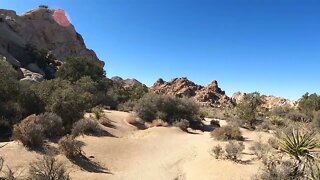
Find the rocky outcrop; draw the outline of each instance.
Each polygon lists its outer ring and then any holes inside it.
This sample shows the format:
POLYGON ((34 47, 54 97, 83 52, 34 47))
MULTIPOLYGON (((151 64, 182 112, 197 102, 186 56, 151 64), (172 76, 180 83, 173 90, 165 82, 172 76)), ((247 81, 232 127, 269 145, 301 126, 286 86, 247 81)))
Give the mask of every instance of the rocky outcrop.
POLYGON ((124 79, 118 76, 115 76, 111 78, 112 81, 120 83, 125 87, 130 87, 136 85, 143 86, 147 88, 147 86, 139 81, 135 79, 124 79))
POLYGON ((32 83, 38 83, 43 81, 44 80, 44 76, 38 73, 36 73, 24 68, 20 68, 20 70, 22 74, 22 79, 21 77, 20 81, 24 81, 32 83))
MULTIPOLYGON (((263 101, 262 107, 269 109, 272 109, 276 107, 295 107, 295 101, 294 101, 287 99, 279 97, 273 96, 267 96, 263 95, 261 96, 263 101)), ((237 92, 233 94, 232 99, 236 104, 241 102, 244 97, 246 94, 247 93, 237 92)))
POLYGON ((193 98, 202 105, 205 106, 217 107, 224 106, 231 106, 233 105, 231 100, 218 86, 218 85, 217 81, 213 81, 206 87, 199 85, 198 85, 184 77, 180 78, 176 78, 174 79, 169 82, 167 82, 162 79, 157 80, 155 84, 150 88, 151 91, 155 93, 160 94, 172 95, 178 97, 184 97, 193 98))
POLYGON ((31 44, 39 50, 46 50, 58 60, 63 62, 65 58, 70 56, 91 59, 98 62, 103 66, 103 62, 98 59, 94 51, 86 48, 84 41, 81 35, 77 33, 73 25, 69 21, 64 11, 59 9, 36 8, 21 15, 17 15, 15 11, 10 10, 0 9, 0 55, 17 68, 26 68, 36 73, 43 74, 43 70, 39 69, 36 64, 30 64, 30 59, 26 60, 26 55, 25 48, 27 44, 31 44))

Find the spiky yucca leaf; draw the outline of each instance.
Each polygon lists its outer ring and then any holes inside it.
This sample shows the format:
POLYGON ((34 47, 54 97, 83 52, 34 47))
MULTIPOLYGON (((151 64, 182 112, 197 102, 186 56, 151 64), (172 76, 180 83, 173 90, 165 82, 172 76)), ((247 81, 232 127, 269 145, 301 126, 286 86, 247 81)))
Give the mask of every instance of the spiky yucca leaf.
POLYGON ((299 133, 299 131, 293 129, 290 134, 286 134, 282 139, 282 140, 279 145, 281 151, 282 151, 294 157, 298 160, 300 161, 302 156, 303 157, 313 158, 312 154, 311 154, 316 148, 320 147, 320 145, 315 138, 315 133, 312 132, 308 133, 299 133))

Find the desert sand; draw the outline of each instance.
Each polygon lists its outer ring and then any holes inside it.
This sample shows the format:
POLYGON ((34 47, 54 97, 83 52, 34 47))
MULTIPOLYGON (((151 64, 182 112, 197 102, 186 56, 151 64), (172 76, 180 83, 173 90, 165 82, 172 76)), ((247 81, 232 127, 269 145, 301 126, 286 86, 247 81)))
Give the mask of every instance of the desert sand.
MULTIPOLYGON (((248 163, 240 164, 225 160, 216 160, 210 153, 210 149, 215 145, 220 144, 222 145, 226 143, 217 141, 211 138, 209 132, 193 131, 189 133, 184 132, 177 128, 173 127, 155 127, 144 130, 140 130, 125 121, 130 113, 115 111, 105 111, 106 116, 112 121, 110 127, 103 127, 107 135, 98 137, 92 136, 83 136, 78 139, 84 143, 84 152, 87 159, 71 162, 62 155, 58 155, 58 159, 64 162, 69 169, 72 179, 87 180, 103 180, 107 179, 114 180, 186 180, 239 179, 249 179, 258 172, 262 162, 256 160, 249 148, 253 142, 258 140, 260 136, 264 142, 272 135, 262 132, 255 132, 242 129, 243 134, 246 139, 244 143, 246 147, 242 157, 242 161, 248 161, 248 163)), ((29 151, 17 142, 11 142, 7 143, 0 143, 0 145, 8 144, 0 150, 0 155, 4 157, 7 165, 12 169, 18 171, 22 176, 27 172, 28 164, 34 161, 42 155, 41 152, 29 151)), ((220 125, 225 125, 226 121, 220 121, 220 125)))

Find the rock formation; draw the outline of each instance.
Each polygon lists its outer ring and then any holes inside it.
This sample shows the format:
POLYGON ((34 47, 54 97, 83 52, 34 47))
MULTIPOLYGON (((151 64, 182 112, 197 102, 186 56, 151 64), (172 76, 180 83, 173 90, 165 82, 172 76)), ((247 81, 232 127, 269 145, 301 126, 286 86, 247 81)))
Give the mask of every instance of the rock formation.
POLYGON ((115 76, 111 78, 112 81, 117 82, 123 84, 124 87, 127 87, 137 85, 147 87, 146 85, 135 79, 124 79, 118 76, 115 76))
POLYGON ((217 107, 224 106, 232 106, 233 104, 231 100, 218 86, 218 85, 217 81, 213 81, 206 87, 201 86, 196 84, 185 77, 181 77, 183 78, 176 78, 169 82, 167 82, 162 79, 157 80, 157 81, 150 89, 153 93, 171 95, 178 97, 184 97, 193 98, 202 105, 205 106, 217 107))
MULTIPOLYGON (((294 107, 295 105, 295 101, 294 101, 287 99, 279 97, 273 96, 267 96, 263 95, 261 96, 263 101, 262 107, 269 109, 272 109, 276 107, 286 106, 287 107, 294 107)), ((241 102, 241 101, 246 93, 238 92, 237 92, 233 94, 232 99, 236 104, 241 102)))
MULTIPOLYGON (((0 9, 0 57, 5 57, 5 59, 17 68, 25 68, 34 72, 32 68, 36 68, 34 64, 30 65, 25 58, 26 55, 24 50, 27 44, 31 44, 39 50, 48 50, 54 57, 60 61, 64 61, 65 58, 69 56, 80 57, 91 59, 99 62, 103 67, 103 62, 98 59, 94 51, 86 48, 84 41, 80 34, 76 32, 75 28, 69 21, 64 11, 44 8, 38 8, 17 16, 16 11, 0 9)), ((38 71, 35 73, 44 74, 38 71)))

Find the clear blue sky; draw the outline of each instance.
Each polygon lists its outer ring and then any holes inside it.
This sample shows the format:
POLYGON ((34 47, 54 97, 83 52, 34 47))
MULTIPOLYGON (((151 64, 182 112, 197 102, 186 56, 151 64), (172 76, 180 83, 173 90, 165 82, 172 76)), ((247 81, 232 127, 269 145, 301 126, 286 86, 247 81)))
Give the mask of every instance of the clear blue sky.
POLYGON ((258 91, 264 94, 271 94, 288 98, 296 99, 306 92, 320 92, 320 0, 224 0, 93 0, 0 0, 0 7, 15 10, 20 14, 41 4, 49 5, 50 8, 61 8, 66 10, 78 32, 82 34, 88 47, 95 50, 99 58, 107 62, 105 67, 108 77, 118 75, 127 78, 135 78, 150 86, 160 77, 169 80, 176 77, 185 76, 197 83, 205 85, 214 79, 218 80, 220 87, 230 95, 237 90, 247 92, 258 91))

